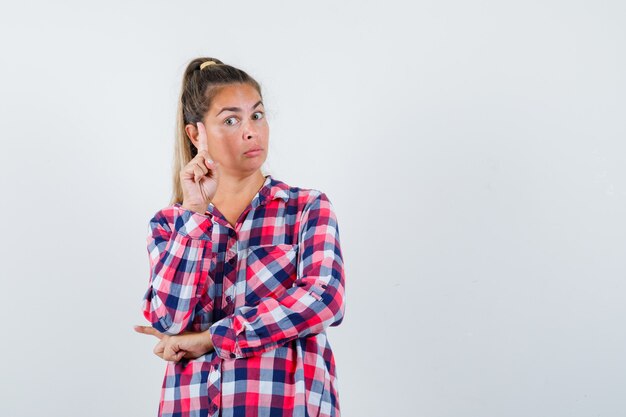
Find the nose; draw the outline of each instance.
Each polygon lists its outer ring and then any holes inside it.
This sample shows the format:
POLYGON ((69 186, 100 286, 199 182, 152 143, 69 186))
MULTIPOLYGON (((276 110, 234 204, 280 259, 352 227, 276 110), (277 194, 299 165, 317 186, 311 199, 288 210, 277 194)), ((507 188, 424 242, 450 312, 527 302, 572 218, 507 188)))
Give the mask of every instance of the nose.
POLYGON ((257 136, 257 132, 256 128, 252 122, 248 122, 245 126, 243 133, 244 135, 244 139, 251 139, 256 137, 257 136))

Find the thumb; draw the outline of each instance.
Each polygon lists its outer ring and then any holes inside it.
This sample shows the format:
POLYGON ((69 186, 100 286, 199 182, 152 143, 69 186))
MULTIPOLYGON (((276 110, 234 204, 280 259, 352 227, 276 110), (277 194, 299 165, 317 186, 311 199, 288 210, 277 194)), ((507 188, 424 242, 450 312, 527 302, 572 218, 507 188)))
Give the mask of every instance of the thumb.
POLYGON ((210 162, 209 162, 205 158, 205 164, 212 172, 214 178, 217 179, 219 178, 220 167, 220 163, 216 161, 210 162))

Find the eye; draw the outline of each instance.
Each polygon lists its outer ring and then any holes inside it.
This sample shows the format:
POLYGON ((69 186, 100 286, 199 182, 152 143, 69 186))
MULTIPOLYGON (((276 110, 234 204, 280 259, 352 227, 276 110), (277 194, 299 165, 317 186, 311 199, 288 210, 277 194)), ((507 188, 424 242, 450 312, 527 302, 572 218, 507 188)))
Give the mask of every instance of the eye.
POLYGON ((264 117, 264 113, 260 111, 259 112, 255 112, 254 114, 258 114, 261 115, 257 118, 256 119, 256 120, 260 119, 264 117))
POLYGON ((231 126, 235 123, 228 123, 228 121, 232 119, 237 119, 234 117, 230 117, 226 119, 224 123, 230 126, 231 126))

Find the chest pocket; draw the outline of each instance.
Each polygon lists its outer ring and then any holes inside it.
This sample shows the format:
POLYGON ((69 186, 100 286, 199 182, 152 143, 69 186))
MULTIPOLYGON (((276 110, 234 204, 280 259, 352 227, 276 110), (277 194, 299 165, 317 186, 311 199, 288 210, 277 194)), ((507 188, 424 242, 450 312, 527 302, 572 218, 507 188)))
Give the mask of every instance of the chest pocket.
POLYGON ((246 304, 251 305, 255 305, 262 297, 271 297, 276 298, 283 294, 287 288, 292 287, 297 278, 297 272, 298 244, 279 244, 275 245, 252 246, 248 248, 246 271, 246 304))

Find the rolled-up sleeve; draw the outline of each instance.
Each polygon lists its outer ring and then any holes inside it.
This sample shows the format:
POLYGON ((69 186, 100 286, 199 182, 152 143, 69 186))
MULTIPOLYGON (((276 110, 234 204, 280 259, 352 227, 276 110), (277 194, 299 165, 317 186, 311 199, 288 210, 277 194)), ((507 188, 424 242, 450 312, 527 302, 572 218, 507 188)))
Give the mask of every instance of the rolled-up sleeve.
POLYGON ((143 297, 143 313, 145 318, 150 321, 154 328, 165 334, 174 335, 183 332, 193 320, 194 311, 200 296, 206 285, 212 250, 211 234, 212 228, 212 221, 209 214, 205 215, 183 208, 178 202, 157 212, 149 222, 149 233, 147 239, 150 271, 149 278, 149 286, 143 297))
POLYGON ((277 297, 263 297, 256 305, 239 307, 231 314, 213 323, 208 329, 217 355, 223 358, 238 358, 257 355, 282 345, 294 339, 321 332, 329 326, 338 326, 343 320, 345 309, 345 278, 343 258, 340 246, 339 229, 333 207, 325 193, 317 191, 303 208, 300 223, 298 238, 298 275, 294 285, 277 297))

